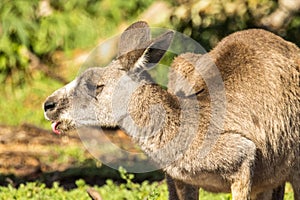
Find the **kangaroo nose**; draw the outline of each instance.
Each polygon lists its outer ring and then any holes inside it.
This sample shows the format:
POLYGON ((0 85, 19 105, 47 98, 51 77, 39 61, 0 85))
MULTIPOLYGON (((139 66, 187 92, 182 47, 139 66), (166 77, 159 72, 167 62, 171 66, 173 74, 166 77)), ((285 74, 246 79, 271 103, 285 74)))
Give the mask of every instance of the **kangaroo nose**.
POLYGON ((46 101, 44 104, 44 111, 46 112, 50 110, 52 110, 56 107, 56 103, 51 101, 46 101))

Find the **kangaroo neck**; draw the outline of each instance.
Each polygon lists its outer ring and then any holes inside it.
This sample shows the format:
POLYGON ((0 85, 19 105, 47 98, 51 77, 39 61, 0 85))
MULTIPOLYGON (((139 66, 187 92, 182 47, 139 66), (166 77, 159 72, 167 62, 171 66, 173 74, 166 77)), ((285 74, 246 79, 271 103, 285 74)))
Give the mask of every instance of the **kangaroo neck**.
POLYGON ((152 84, 140 86, 134 93, 128 105, 128 113, 119 122, 119 124, 139 145, 144 152, 161 167, 167 166, 174 161, 180 159, 190 146, 197 135, 199 124, 199 113, 194 112, 198 104, 195 99, 195 105, 190 106, 191 101, 186 102, 182 102, 159 86, 152 84))
POLYGON ((180 109, 178 101, 170 94, 159 86, 155 84, 148 84, 148 83, 139 86, 135 89, 127 103, 129 105, 124 105, 125 110, 123 115, 119 121, 119 124, 134 140, 141 141, 147 140, 173 134, 171 130, 176 130, 179 123, 180 109))

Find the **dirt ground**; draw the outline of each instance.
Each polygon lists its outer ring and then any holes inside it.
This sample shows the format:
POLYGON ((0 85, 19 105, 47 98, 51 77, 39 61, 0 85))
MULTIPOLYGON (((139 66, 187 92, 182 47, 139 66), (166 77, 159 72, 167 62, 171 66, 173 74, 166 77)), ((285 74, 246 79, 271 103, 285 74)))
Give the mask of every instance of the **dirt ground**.
POLYGON ((0 126, 0 170, 1 174, 13 174, 17 176, 29 176, 39 172, 40 171, 46 171, 59 166, 46 166, 39 160, 43 157, 50 156, 48 155, 52 153, 44 146, 50 146, 54 144, 59 145, 66 145, 67 143, 71 144, 79 145, 80 141, 76 134, 65 138, 56 136, 49 131, 27 124, 25 124, 19 127, 0 126))
MULTIPOLYGON (((15 186, 28 181, 38 181, 46 183, 46 185, 50 187, 54 181, 58 181, 61 185, 67 189, 75 188, 75 181, 79 179, 84 179, 89 185, 100 185, 104 184, 107 178, 118 180, 120 179, 118 171, 110 168, 104 165, 98 166, 97 162, 88 152, 83 145, 77 133, 69 133, 68 135, 58 136, 47 130, 42 129, 33 125, 28 124, 24 124, 18 127, 13 127, 2 125, 0 125, 0 185, 6 185, 11 184, 15 186), (71 158, 61 162, 56 162, 55 158, 61 156, 50 147, 53 146, 59 146, 69 146, 81 148, 86 157, 85 164, 78 165, 78 161, 71 158), (49 157, 53 160, 49 162, 49 157)), ((117 130, 111 130, 108 135, 110 139, 123 148, 132 151, 139 151, 124 132, 117 130)), ((142 181, 146 179, 150 180, 161 180, 163 177, 161 173, 156 171, 148 173, 140 174, 136 176, 137 181, 142 181)))

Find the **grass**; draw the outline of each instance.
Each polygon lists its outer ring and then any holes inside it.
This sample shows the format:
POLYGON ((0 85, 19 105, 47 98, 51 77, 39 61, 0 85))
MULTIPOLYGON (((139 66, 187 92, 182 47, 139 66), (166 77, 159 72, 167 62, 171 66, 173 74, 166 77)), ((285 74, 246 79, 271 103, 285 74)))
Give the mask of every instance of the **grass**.
POLYGON ((27 83, 21 87, 0 86, 0 120, 1 124, 16 126, 25 123, 29 123, 38 125, 45 128, 47 125, 49 128, 49 123, 44 119, 42 107, 42 103, 46 98, 50 94, 56 89, 62 86, 61 84, 54 80, 50 78, 46 77, 41 73, 37 73, 33 76, 34 80, 27 83))
MULTIPOLYGON (((135 177, 131 174, 127 174, 124 169, 119 169, 122 178, 124 179, 125 183, 117 184, 109 179, 106 182, 106 184, 100 187, 98 186, 93 186, 93 189, 99 193, 103 199, 108 200, 117 200, 121 199, 136 200, 141 200, 145 199, 152 200, 163 200, 167 199, 168 195, 167 186, 165 181, 159 182, 155 182, 151 183, 147 181, 140 183, 135 183, 131 180, 135 177)), ((87 193, 87 189, 91 187, 90 185, 86 184, 84 180, 80 179, 76 181, 77 188, 69 191, 65 190, 60 186, 58 182, 54 182, 51 188, 47 188, 44 183, 34 182, 27 182, 26 184, 22 184, 17 188, 15 188, 10 185, 7 187, 0 187, 0 200, 12 199, 33 200, 43 199, 47 199, 66 200, 64 199, 88 200, 90 199, 87 193)), ((200 190, 200 194, 199 199, 204 200, 230 200, 232 195, 228 194, 216 194, 210 193, 200 190)), ((290 184, 287 184, 285 197, 284 200, 293 200, 290 184)))
MULTIPOLYGON (((90 199, 86 191, 89 187, 83 180, 77 180, 76 183, 78 187, 77 189, 69 191, 65 191, 57 182, 53 184, 52 188, 46 188, 45 184, 41 184, 34 182, 30 182, 22 185, 17 189, 10 186, 8 187, 0 187, 0 200, 13 199, 21 199, 28 200, 26 199, 34 200, 43 199, 70 200, 74 199, 79 200, 90 200, 90 199)), ((137 184, 131 188, 128 188, 127 184, 122 184, 118 185, 114 184, 111 180, 108 180, 106 184, 102 187, 95 186, 94 189, 99 192, 103 199, 109 199, 113 200, 128 199, 132 200, 137 199, 166 199, 167 194, 167 190, 165 185, 159 185, 159 183, 155 183, 151 184, 147 182, 144 182, 140 184, 137 184)))

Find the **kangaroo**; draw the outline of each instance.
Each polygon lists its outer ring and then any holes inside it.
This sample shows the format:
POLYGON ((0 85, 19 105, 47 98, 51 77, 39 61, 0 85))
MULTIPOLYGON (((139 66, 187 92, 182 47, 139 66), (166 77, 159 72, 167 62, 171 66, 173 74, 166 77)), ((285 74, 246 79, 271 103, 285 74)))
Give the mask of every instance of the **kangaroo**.
POLYGON ((170 76, 174 84, 167 90, 154 83, 147 71, 160 61, 171 43, 174 32, 169 31, 151 41, 149 28, 146 22, 137 22, 127 28, 121 36, 118 57, 105 68, 90 68, 70 83, 49 96, 44 103, 45 118, 52 121, 53 132, 60 133, 85 126, 121 127, 141 146, 142 150, 166 172, 170 195, 168 199, 198 199, 199 188, 214 192, 232 192, 232 200, 270 199, 273 191, 280 189, 286 181, 291 182, 294 192, 294 199, 300 200, 300 144, 299 127, 300 117, 299 112, 300 50, 296 46, 269 32, 255 29, 237 32, 225 38, 211 51, 205 55, 183 54, 174 59, 170 76), (180 69, 192 71, 190 76, 180 73, 180 69), (210 71, 214 68, 213 63, 219 71, 210 71), (205 76, 194 75, 195 71, 205 76), (181 68, 184 64, 189 66, 181 68))

